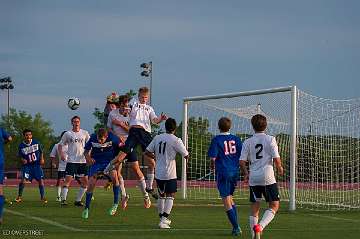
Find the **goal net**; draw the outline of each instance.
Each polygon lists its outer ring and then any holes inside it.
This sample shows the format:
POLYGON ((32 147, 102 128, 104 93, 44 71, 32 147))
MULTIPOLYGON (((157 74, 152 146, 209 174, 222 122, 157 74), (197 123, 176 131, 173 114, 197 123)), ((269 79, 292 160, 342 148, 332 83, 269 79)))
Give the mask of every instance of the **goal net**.
MULTIPOLYGON (((183 193, 183 198, 209 200, 219 198, 214 175, 209 166, 210 161, 207 156, 207 152, 211 139, 219 133, 217 123, 220 117, 226 116, 232 119, 231 133, 237 134, 243 141, 254 133, 250 121, 251 117, 256 114, 262 114, 266 116, 268 121, 267 133, 276 137, 285 171, 284 176, 276 175, 281 197, 281 200, 288 200, 290 210, 295 210, 295 206, 321 210, 360 208, 360 186, 359 182, 360 162, 359 158, 360 130, 360 100, 329 100, 309 95, 292 87, 209 96, 191 97, 184 99, 183 139, 190 153, 190 159, 186 168, 183 163, 182 181, 183 193)), ((243 184, 241 177, 234 197, 240 199, 249 199, 248 185, 243 184)))

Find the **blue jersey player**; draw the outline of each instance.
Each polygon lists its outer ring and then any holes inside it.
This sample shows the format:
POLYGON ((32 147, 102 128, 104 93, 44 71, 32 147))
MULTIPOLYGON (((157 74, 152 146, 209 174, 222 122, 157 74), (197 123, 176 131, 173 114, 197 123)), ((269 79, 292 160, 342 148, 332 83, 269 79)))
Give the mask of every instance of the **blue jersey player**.
POLYGON ((240 172, 239 161, 242 147, 242 143, 239 137, 236 136, 229 133, 231 126, 231 120, 226 117, 222 117, 218 122, 218 126, 221 133, 212 139, 210 147, 208 151, 209 158, 210 156, 212 168, 215 167, 217 186, 225 208, 229 220, 233 227, 232 231, 232 235, 237 236, 241 234, 241 230, 238 224, 237 211, 233 198, 233 194, 236 187, 240 172))
POLYGON ((44 160, 42 147, 38 141, 33 139, 32 130, 28 129, 23 130, 23 134, 24 142, 20 143, 18 151, 18 155, 21 159, 22 163, 22 167, 21 169, 22 173, 22 177, 19 186, 18 197, 14 200, 18 203, 22 202, 22 194, 25 186, 25 182, 30 182, 34 179, 39 182, 39 186, 40 196, 43 203, 48 203, 45 197, 44 182, 44 175, 42 170, 41 165, 44 165, 44 160))
MULTIPOLYGON (((119 146, 120 142, 118 138, 114 135, 103 128, 100 128, 96 134, 92 134, 89 140, 85 145, 85 150, 84 154, 86 158, 88 165, 91 165, 89 171, 89 179, 86 196, 86 202, 84 211, 82 213, 82 218, 87 219, 89 215, 89 211, 90 205, 97 179, 98 174, 103 174, 104 170, 110 162, 116 155, 119 151, 119 146)), ((120 190, 119 178, 117 174, 117 170, 115 168, 109 172, 113 182, 113 189, 114 197, 113 206, 110 208, 109 213, 111 215, 115 215, 118 207, 120 190)))
POLYGON ((8 142, 12 140, 12 137, 2 128, 0 128, 0 225, 1 225, 3 220, 2 217, 4 202, 5 200, 3 194, 3 190, 4 172, 4 165, 5 161, 4 154, 4 149, 3 145, 8 142))

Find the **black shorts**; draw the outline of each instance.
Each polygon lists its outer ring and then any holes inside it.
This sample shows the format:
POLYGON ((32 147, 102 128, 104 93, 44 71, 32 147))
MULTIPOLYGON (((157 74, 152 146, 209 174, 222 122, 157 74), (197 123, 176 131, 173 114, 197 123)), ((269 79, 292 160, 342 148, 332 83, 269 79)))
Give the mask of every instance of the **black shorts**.
POLYGON ((163 180, 156 179, 158 191, 159 194, 161 195, 165 193, 176 193, 177 191, 177 179, 163 180))
POLYGON ((88 174, 88 165, 87 167, 86 163, 68 163, 66 164, 66 168, 65 170, 66 176, 71 176, 75 178, 76 176, 80 177, 87 176, 88 174))
MULTIPOLYGON (((136 152, 137 151, 133 150, 128 153, 127 154, 125 158, 125 162, 134 162, 138 161, 137 157, 136 152)), ((123 147, 120 147, 120 151, 126 152, 125 146, 121 146, 123 147)))
POLYGON ((66 172, 64 171, 58 171, 57 178, 57 179, 61 179, 64 180, 66 175, 66 172))
POLYGON ((276 183, 274 184, 263 186, 250 186, 250 202, 257 202, 261 200, 263 195, 266 201, 266 202, 279 201, 280 201, 280 198, 278 188, 276 183))
POLYGON ((142 149, 142 150, 144 153, 147 147, 151 142, 152 141, 152 137, 150 133, 146 131, 142 128, 130 128, 129 134, 127 140, 126 139, 125 145, 123 149, 125 153, 129 153, 133 151, 137 145, 140 145, 142 149))

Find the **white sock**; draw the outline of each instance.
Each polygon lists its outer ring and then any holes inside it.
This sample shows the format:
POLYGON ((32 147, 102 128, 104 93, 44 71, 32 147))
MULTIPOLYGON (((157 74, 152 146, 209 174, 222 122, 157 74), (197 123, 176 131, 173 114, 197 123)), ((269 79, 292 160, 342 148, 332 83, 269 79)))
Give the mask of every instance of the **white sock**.
POLYGON ((140 190, 143 194, 144 196, 148 196, 148 193, 146 191, 146 186, 145 179, 143 178, 139 180, 139 186, 140 190))
POLYGON ((265 211, 261 220, 260 223, 259 223, 263 230, 271 221, 272 221, 275 216, 275 212, 271 209, 270 208, 265 211))
POLYGON ((153 168, 151 171, 150 169, 147 175, 146 187, 149 189, 153 189, 153 183, 155 176, 153 168))
POLYGON ((125 197, 126 196, 126 192, 125 187, 124 180, 122 176, 119 176, 119 181, 121 192, 122 197, 125 197))
POLYGON ((174 198, 172 197, 166 197, 165 199, 164 208, 164 212, 170 215, 173 205, 174 198))
POLYGON ((250 216, 249 217, 249 224, 252 237, 253 239, 255 235, 254 234, 253 228, 255 224, 256 225, 258 222, 258 217, 250 216))
POLYGON ((78 194, 76 198, 76 201, 81 201, 83 196, 85 193, 87 189, 87 188, 80 187, 78 194))
POLYGON ((158 212, 160 215, 164 212, 165 198, 161 197, 159 197, 158 201, 157 199, 157 204, 158 212))
POLYGON ((57 189, 57 197, 61 197, 61 193, 62 189, 61 186, 58 186, 57 189))
POLYGON ((63 187, 62 190, 61 194, 61 198, 62 200, 66 200, 67 199, 68 189, 69 191, 68 187, 63 187))

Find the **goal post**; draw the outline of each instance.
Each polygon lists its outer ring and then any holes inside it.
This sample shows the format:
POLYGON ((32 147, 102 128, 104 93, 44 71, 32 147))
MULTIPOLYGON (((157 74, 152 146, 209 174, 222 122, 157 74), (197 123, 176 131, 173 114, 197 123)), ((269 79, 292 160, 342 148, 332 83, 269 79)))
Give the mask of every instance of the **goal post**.
MULTIPOLYGON (((299 207, 314 210, 339 210, 360 209, 360 98, 343 100, 326 99, 311 95, 298 89, 294 86, 225 94, 189 97, 183 99, 183 119, 182 138, 190 154, 189 162, 182 161, 182 197, 199 200, 208 200, 219 199, 214 173, 210 169, 210 161, 207 155, 207 151, 212 138, 219 133, 217 123, 223 115, 232 119, 231 133, 237 135, 243 140, 251 137, 254 133, 250 121, 252 116, 256 114, 264 114, 268 119, 267 133, 275 137, 279 147, 279 152, 286 172, 283 176, 276 174, 281 200, 289 202, 289 210, 293 211, 299 207)), ((248 200, 249 190, 240 178, 234 198, 248 200)))
MULTIPOLYGON (((189 126, 189 107, 196 102, 212 101, 216 100, 255 96, 268 94, 288 92, 292 92, 291 103, 291 125, 290 160, 291 165, 290 186, 291 187, 290 192, 290 210, 295 210, 295 193, 296 157, 296 86, 288 86, 290 87, 285 87, 269 89, 232 93, 217 95, 198 96, 194 97, 188 97, 183 99, 183 123, 182 136, 185 146, 189 148, 189 134, 188 130, 189 126)), ((196 180, 198 179, 189 177, 188 176, 186 163, 184 158, 183 160, 182 165, 182 195, 183 199, 188 198, 188 180, 196 180)), ((206 183, 203 182, 198 184, 202 185, 206 188, 203 190, 214 190, 210 187, 214 183, 206 183)), ((203 157, 202 161, 206 160, 207 154, 202 153, 201 157, 203 157)), ((206 179, 207 175, 206 173, 197 180, 206 179)), ((193 160, 192 151, 190 147, 190 161, 193 160)), ((259 101, 256 108, 257 111, 262 112, 259 108, 260 104, 259 101)), ((216 106, 212 106, 215 110, 219 110, 216 106)), ((217 125, 217 119, 215 118, 211 120, 215 120, 217 125)), ((225 111, 222 113, 229 113, 229 111, 225 111)), ((237 114, 230 111, 230 114, 237 114)), ((214 175, 213 178, 208 181, 214 180, 214 175)), ((205 148, 205 152, 206 150, 207 146, 205 148)))

